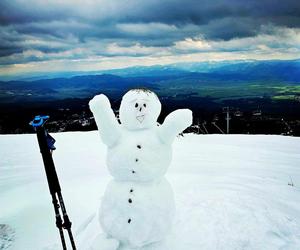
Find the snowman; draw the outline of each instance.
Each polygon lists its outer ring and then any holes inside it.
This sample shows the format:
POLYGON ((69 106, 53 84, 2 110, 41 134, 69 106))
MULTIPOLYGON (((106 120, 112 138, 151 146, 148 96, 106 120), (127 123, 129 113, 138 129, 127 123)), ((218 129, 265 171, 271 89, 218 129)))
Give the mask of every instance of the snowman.
POLYGON ((125 94, 122 99, 119 112, 120 124, 115 116, 107 97, 102 94, 96 96, 88 103, 94 116, 103 143, 107 145, 107 156, 106 160, 108 169, 113 178, 108 185, 103 198, 99 212, 99 222, 105 234, 97 238, 92 245, 91 249, 95 250, 138 249, 148 249, 162 242, 171 229, 175 210, 174 197, 172 188, 164 176, 171 162, 172 156, 172 144, 176 136, 192 124, 192 112, 187 109, 176 110, 167 116, 161 126, 156 122, 161 110, 161 104, 156 94, 148 89, 132 89, 125 94))

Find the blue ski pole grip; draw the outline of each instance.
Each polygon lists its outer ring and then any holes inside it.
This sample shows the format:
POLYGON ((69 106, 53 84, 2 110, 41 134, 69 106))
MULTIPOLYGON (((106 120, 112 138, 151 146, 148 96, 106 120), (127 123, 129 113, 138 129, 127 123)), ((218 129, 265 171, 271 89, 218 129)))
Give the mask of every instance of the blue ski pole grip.
POLYGON ((46 115, 42 116, 38 115, 39 116, 35 116, 35 117, 30 123, 30 125, 34 127, 35 128, 39 127, 44 125, 44 124, 49 118, 50 117, 46 115))

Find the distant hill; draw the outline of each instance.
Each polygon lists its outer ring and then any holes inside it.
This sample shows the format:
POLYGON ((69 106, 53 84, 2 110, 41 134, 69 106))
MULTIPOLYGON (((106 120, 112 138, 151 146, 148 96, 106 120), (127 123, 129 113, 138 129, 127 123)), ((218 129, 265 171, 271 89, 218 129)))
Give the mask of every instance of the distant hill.
POLYGON ((84 98, 100 92, 116 94, 123 92, 131 88, 139 86, 146 86, 155 90, 155 85, 140 78, 126 78, 115 75, 105 74, 99 75, 76 76, 69 78, 64 78, 44 79, 33 81, 16 81, 0 82, 0 102, 11 102, 22 101, 43 100, 56 99, 73 98, 84 98))
POLYGON ((204 96, 219 97, 237 97, 247 95, 255 96, 268 95, 272 96, 279 93, 292 95, 296 94, 300 94, 300 60, 292 60, 290 61, 230 61, 212 62, 180 63, 167 65, 141 66, 95 72, 85 75, 81 72, 74 76, 70 76, 71 73, 61 73, 61 77, 45 79, 32 80, 4 81, 0 82, 0 102, 36 101, 45 100, 50 100, 70 98, 86 98, 100 92, 106 93, 116 97, 118 97, 130 88, 139 87, 147 87, 157 91, 160 95, 170 96, 193 93, 204 96))
POLYGON ((243 75, 248 77, 248 79, 259 80, 265 79, 268 80, 276 80, 290 82, 300 82, 300 60, 296 60, 292 61, 266 61, 258 62, 260 61, 248 62, 243 62, 235 64, 224 65, 211 71, 215 73, 220 73, 225 75, 228 74, 238 74, 243 75))
POLYGON ((247 61, 240 60, 238 61, 222 61, 218 62, 214 61, 210 62, 205 62, 179 63, 167 65, 162 65, 133 67, 122 69, 109 70, 104 72, 116 75, 130 77, 135 76, 172 76, 176 77, 188 74, 189 73, 199 73, 198 77, 204 76, 208 76, 212 79, 216 77, 218 78, 223 77, 223 81, 229 77, 233 79, 240 80, 249 79, 254 80, 271 79, 283 81, 300 82, 300 60, 293 60, 285 61, 277 60, 265 61, 245 60, 247 61))

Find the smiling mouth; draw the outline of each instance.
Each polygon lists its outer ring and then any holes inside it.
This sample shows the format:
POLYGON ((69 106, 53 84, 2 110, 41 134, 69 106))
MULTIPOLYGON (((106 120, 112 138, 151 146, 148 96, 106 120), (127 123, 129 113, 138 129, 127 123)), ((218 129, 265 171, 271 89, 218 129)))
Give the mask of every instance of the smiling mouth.
POLYGON ((142 123, 145 117, 145 115, 140 115, 136 117, 137 120, 141 123, 142 123))

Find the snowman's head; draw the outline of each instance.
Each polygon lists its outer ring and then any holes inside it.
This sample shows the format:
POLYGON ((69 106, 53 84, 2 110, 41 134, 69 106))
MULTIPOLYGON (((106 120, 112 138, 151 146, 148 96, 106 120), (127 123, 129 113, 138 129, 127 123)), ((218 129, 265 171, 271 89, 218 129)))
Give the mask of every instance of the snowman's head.
POLYGON ((161 111, 161 104, 156 94, 150 90, 140 88, 142 89, 133 89, 127 92, 123 97, 121 103, 119 114, 120 120, 123 125, 128 129, 132 130, 137 129, 143 129, 150 128, 156 125, 158 117, 161 111))

